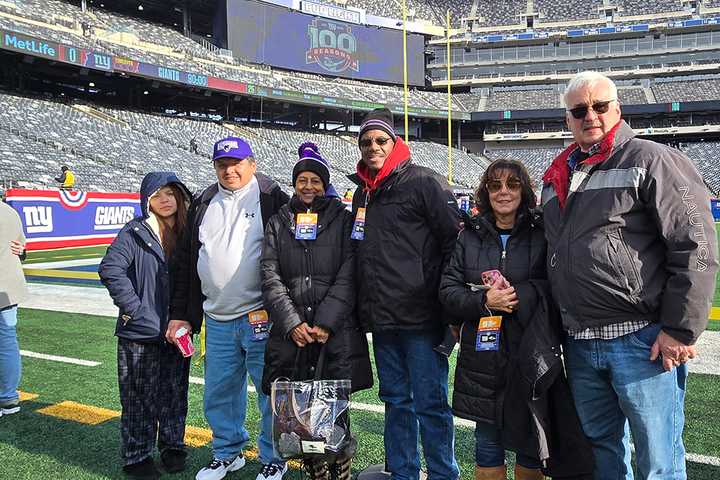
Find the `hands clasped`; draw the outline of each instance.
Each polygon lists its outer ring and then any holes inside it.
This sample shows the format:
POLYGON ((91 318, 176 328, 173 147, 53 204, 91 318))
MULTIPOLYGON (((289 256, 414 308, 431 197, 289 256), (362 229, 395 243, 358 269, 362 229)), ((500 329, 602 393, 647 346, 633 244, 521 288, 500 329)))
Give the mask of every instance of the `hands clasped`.
POLYGON ((303 322, 291 331, 291 337, 298 347, 303 347, 310 343, 316 342, 321 343, 327 342, 330 332, 322 327, 317 326, 310 328, 306 322, 303 322))

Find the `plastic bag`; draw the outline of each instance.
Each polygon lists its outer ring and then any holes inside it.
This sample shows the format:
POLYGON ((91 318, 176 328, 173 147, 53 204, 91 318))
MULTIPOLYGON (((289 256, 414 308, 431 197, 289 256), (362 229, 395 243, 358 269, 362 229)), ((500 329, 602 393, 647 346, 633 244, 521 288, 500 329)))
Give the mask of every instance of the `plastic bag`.
POLYGON ((350 380, 329 380, 283 381, 277 380, 271 386, 273 448, 277 457, 282 459, 331 457, 340 454, 350 443, 351 439, 348 410, 350 405, 351 384, 350 380))

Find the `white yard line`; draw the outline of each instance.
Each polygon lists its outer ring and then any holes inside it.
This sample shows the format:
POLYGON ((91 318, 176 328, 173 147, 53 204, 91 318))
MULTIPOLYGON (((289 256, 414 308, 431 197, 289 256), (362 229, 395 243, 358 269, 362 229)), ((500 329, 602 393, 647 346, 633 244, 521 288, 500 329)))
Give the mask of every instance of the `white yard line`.
MULTIPOLYGON (((60 362, 85 366, 97 366, 102 363, 68 357, 51 355, 21 350, 22 355, 28 357, 60 362)), ((711 465, 716 466, 720 466, 720 458, 716 457, 692 453, 686 453, 687 460, 696 463, 711 465)), ((384 405, 362 403, 358 402, 352 402, 350 407, 354 410, 364 411, 381 414, 385 412, 384 405)), ((475 428, 475 422, 454 417, 454 425, 462 427, 471 428, 475 428)), ((204 385, 205 383, 203 377, 189 376, 189 382, 193 384, 204 385)), ((248 392, 257 392, 254 386, 248 385, 248 392)), ((630 446, 634 451, 634 444, 630 446)))
POLYGON ((68 357, 44 354, 25 350, 20 350, 21 355, 27 357, 46 360, 65 363, 79 365, 84 366, 93 367, 101 365, 101 362, 90 361, 68 357))

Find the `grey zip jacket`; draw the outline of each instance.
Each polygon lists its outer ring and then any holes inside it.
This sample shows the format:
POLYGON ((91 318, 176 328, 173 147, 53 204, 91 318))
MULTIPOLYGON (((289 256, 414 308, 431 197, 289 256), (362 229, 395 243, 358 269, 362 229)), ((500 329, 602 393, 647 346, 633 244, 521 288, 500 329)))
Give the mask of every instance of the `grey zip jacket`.
POLYGON ((693 345, 706 327, 718 268, 716 234, 707 190, 697 170, 688 157, 678 150, 650 141, 636 138, 632 129, 622 119, 602 141, 591 149, 589 157, 578 164, 571 179, 567 159, 578 147, 574 143, 556 158, 543 177, 542 204, 545 231, 548 242, 548 277, 566 329, 581 329, 608 325, 634 320, 660 322, 665 332, 686 345, 693 345))

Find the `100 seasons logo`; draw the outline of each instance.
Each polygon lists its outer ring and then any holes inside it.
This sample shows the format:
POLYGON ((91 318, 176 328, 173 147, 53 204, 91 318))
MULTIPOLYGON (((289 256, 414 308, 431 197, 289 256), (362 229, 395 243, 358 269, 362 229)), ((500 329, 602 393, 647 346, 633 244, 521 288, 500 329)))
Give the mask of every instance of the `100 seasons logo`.
POLYGON ((357 41, 351 30, 351 26, 317 18, 308 25, 308 35, 310 42, 310 47, 306 52, 306 65, 317 63, 323 69, 332 73, 341 73, 349 69, 359 72, 359 62, 356 54, 357 50, 357 41))

